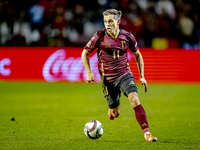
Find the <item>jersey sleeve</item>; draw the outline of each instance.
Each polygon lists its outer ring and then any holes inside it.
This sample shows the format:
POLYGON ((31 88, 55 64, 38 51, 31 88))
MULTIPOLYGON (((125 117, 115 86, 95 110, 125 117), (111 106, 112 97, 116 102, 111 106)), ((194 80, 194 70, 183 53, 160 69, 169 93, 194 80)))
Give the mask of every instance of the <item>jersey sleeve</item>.
POLYGON ((132 52, 136 52, 139 48, 136 40, 134 36, 130 33, 129 38, 129 48, 132 52))
POLYGON ((90 53, 92 52, 97 48, 99 40, 100 37, 99 32, 96 32, 91 39, 86 45, 84 48, 86 50, 90 53))

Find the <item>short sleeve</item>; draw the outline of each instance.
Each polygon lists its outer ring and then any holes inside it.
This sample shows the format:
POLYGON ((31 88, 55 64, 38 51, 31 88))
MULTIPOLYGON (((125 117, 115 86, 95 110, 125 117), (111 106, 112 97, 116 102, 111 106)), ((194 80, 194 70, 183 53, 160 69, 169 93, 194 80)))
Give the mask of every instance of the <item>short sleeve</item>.
POLYGON ((133 52, 135 52, 139 49, 138 44, 134 36, 130 33, 129 39, 130 39, 129 43, 130 41, 129 45, 129 49, 133 52))
POLYGON ((84 48, 86 50, 90 53, 92 52, 97 48, 98 44, 98 40, 100 37, 98 33, 99 32, 96 32, 91 39, 86 45, 84 48))

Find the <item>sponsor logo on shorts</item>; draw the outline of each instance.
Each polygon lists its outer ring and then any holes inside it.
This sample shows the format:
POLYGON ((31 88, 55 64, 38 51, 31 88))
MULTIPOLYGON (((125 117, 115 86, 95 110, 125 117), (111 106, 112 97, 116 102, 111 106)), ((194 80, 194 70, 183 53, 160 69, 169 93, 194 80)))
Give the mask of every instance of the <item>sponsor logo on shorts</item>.
POLYGON ((129 84, 129 85, 134 84, 135 84, 132 80, 129 84))

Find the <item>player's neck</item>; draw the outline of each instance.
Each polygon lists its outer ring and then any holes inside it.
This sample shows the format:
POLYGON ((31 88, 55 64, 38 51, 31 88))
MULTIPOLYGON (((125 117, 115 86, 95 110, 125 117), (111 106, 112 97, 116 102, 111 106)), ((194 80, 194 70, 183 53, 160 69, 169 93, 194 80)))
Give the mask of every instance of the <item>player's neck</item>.
POLYGON ((117 38, 120 32, 120 29, 118 27, 114 32, 110 33, 109 33, 113 38, 117 38))

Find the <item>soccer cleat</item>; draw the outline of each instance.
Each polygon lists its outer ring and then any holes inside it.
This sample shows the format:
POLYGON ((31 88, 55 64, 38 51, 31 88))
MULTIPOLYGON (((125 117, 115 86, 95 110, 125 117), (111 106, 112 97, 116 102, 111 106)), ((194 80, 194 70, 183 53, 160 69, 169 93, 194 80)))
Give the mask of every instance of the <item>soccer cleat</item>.
POLYGON ((144 134, 144 136, 147 142, 156 142, 157 141, 157 137, 153 137, 151 134, 151 133, 148 132, 144 134))
POLYGON ((108 114, 108 116, 110 120, 114 120, 114 117, 111 113, 109 109, 108 114))

